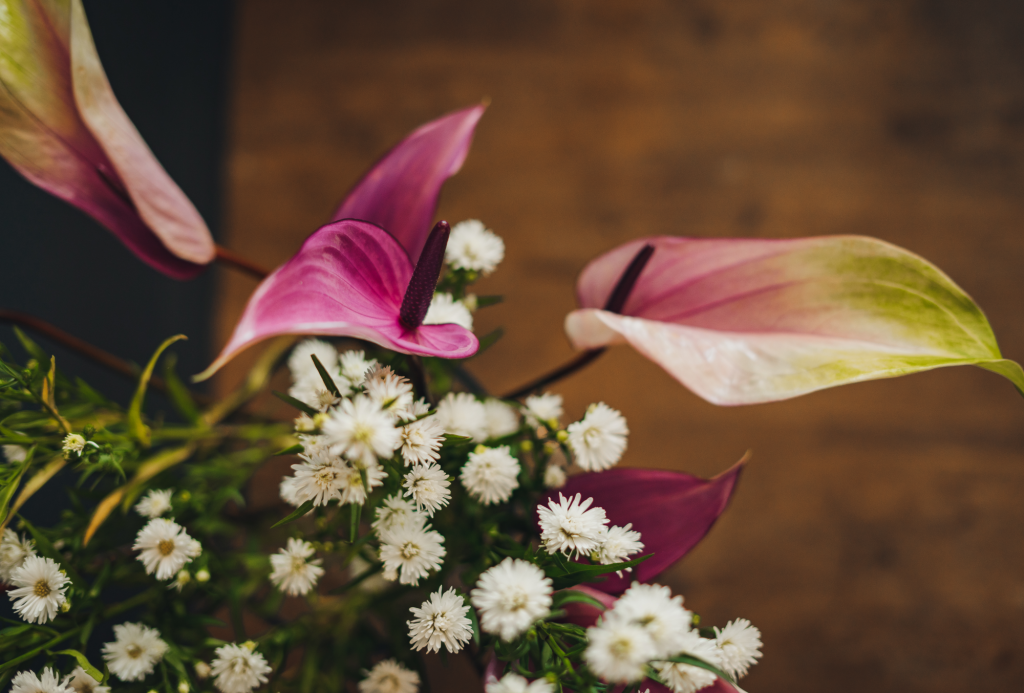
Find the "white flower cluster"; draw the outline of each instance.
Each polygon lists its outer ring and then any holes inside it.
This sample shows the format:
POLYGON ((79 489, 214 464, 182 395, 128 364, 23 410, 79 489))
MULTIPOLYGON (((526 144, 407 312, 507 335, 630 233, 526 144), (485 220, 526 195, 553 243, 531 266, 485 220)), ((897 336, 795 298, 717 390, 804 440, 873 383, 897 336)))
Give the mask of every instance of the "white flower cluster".
POLYGON ((583 656, 591 670, 606 681, 617 683, 629 683, 641 680, 645 675, 648 665, 653 666, 661 679, 676 693, 693 693, 714 683, 717 676, 706 669, 689 664, 666 661, 681 655, 694 657, 722 670, 736 678, 744 676, 761 655, 760 632, 744 619, 731 622, 723 630, 715 629, 716 638, 705 638, 692 628, 693 614, 684 608, 682 596, 673 596, 666 586, 634 583, 610 610, 604 613, 600 622, 587 630, 588 646, 583 656))
POLYGON ((575 556, 583 555, 602 565, 609 565, 627 560, 644 548, 640 533, 632 530, 630 525, 609 527, 605 509, 598 507, 590 507, 594 501, 591 497, 582 502, 580 493, 568 499, 559 492, 559 501, 549 500, 547 507, 539 505, 537 510, 541 533, 541 541, 546 551, 551 554, 559 553, 575 556))

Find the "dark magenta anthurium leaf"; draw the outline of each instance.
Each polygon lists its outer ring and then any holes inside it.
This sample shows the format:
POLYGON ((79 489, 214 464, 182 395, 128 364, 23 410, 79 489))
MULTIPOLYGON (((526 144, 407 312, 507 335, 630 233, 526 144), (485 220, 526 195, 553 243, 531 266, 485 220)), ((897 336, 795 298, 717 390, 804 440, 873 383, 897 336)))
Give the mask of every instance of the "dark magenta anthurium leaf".
POLYGON ((591 585, 598 590, 613 594, 624 592, 633 581, 648 582, 685 555, 703 538, 726 507, 746 459, 711 479, 705 479, 677 471, 624 468, 581 474, 570 477, 565 486, 549 497, 557 498, 558 492, 568 497, 580 494, 583 499, 594 498, 593 507, 603 507, 611 525, 624 526, 631 523, 633 530, 640 532, 644 548, 641 553, 654 555, 620 578, 613 573, 604 576, 605 580, 591 585))
POLYGON ((179 280, 196 275, 214 258, 215 248, 210 233, 197 210, 159 164, 115 98, 98 57, 81 0, 0 0, 0 155, 31 182, 84 211, 106 227, 146 263, 179 280))
POLYGON ((409 135, 378 162, 351 191, 333 216, 334 221, 348 218, 369 221, 386 229, 400 242, 413 262, 417 261, 432 226, 441 187, 446 180, 460 169, 468 153, 477 123, 485 110, 485 105, 477 105, 447 115, 423 125, 409 135))
POLYGON ((595 259, 583 271, 576 286, 580 308, 566 317, 566 331, 575 347, 588 350, 626 341, 700 396, 717 405, 737 405, 780 400, 847 383, 902 375, 947 366, 970 364, 1000 373, 1024 393, 1024 372, 1017 363, 1003 359, 987 319, 972 299, 938 268, 913 253, 876 239, 854 235, 795 239, 705 239, 658 237, 632 241, 595 259), (655 249, 619 313, 602 309, 627 266, 646 243, 655 249))
POLYGON ((401 353, 464 359, 477 351, 479 341, 471 332, 455 324, 423 325, 410 330, 399 323, 400 306, 414 267, 403 249, 387 232, 371 223, 353 220, 343 220, 323 226, 309 237, 295 256, 265 279, 252 295, 229 341, 213 364, 195 379, 206 379, 236 354, 255 343, 274 336, 311 334, 329 336, 345 336, 364 339, 401 353))

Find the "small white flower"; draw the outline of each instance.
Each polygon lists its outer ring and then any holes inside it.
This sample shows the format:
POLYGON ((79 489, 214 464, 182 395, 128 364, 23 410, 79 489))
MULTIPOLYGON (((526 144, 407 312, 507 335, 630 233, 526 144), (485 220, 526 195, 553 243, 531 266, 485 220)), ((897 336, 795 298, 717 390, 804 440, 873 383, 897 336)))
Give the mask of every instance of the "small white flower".
POLYGON ((341 373, 354 387, 360 387, 364 381, 368 373, 376 367, 377 363, 375 359, 367 359, 363 350, 352 350, 341 353, 339 362, 341 373))
POLYGON ((358 686, 360 693, 418 693, 420 680, 419 674, 404 667, 393 659, 388 659, 380 662, 367 672, 366 678, 359 682, 358 686))
POLYGON ((491 273, 504 258, 505 247, 502 239, 484 226, 479 220, 472 219, 460 222, 452 227, 445 255, 446 263, 456 269, 476 270, 485 276, 491 273))
POLYGON ((394 424, 394 420, 391 414, 381 409, 379 404, 364 395, 357 395, 353 398, 342 400, 339 406, 331 411, 322 428, 324 437, 330 444, 333 453, 343 455, 348 459, 368 467, 376 463, 378 458, 390 458, 400 443, 400 435, 394 424))
POLYGON ((135 509, 140 515, 152 519, 160 516, 171 510, 172 506, 171 501, 173 490, 156 490, 151 490, 136 504, 135 509))
POLYGON ((426 648, 427 652, 439 651, 443 644, 450 653, 458 653, 472 637, 472 623, 466 615, 470 608, 462 597, 452 587, 445 593, 440 589, 419 607, 412 607, 413 620, 408 621, 409 632, 412 648, 417 651, 426 648))
POLYGON ((412 498, 419 510, 423 512, 429 517, 441 508, 447 505, 451 497, 449 476, 436 464, 414 466, 406 475, 403 485, 406 490, 404 495, 412 498))
POLYGON ((341 500, 341 489, 349 484, 345 478, 349 473, 347 466, 341 458, 333 454, 324 446, 307 446, 307 452, 298 455, 304 462, 291 466, 295 473, 290 482, 286 479, 281 484, 281 495, 288 503, 297 506, 310 500, 317 506, 325 505, 332 500, 341 500))
POLYGON ((318 427, 317 422, 310 416, 304 412, 303 412, 293 421, 295 430, 300 433, 309 433, 315 431, 318 427))
POLYGON ((491 397, 484 402, 486 415, 487 435, 489 439, 496 439, 504 437, 518 431, 520 426, 519 419, 516 409, 502 401, 491 397))
MULTIPOLYGON (((644 546, 641 540, 641 534, 631 529, 631 523, 623 527, 615 526, 608 528, 603 535, 601 546, 592 554, 592 558, 604 565, 608 565, 625 561, 635 554, 643 550, 644 546)), ((616 571, 620 576, 623 571, 616 571)), ((633 570, 627 567, 627 571, 633 570)))
POLYGON ((0 539, 0 581, 9 582, 13 571, 22 565, 26 558, 35 555, 34 544, 28 537, 21 538, 15 531, 8 527, 4 529, 3 535, 0 539))
POLYGON ((223 693, 248 693, 268 681, 267 675, 272 671, 262 654, 254 651, 255 643, 248 642, 242 645, 231 644, 220 646, 215 651, 215 656, 211 664, 211 672, 214 677, 214 686, 223 693))
POLYGON ((289 538, 285 548, 270 557, 272 569, 270 579, 281 591, 293 596, 308 593, 315 585, 324 572, 321 559, 307 560, 316 553, 312 544, 296 538, 289 538))
POLYGON ((472 314, 463 302, 455 299, 450 293, 436 293, 433 297, 423 321, 424 325, 456 324, 470 331, 473 329, 473 319, 472 314))
POLYGON ((436 415, 426 417, 403 426, 399 429, 401 433, 401 452, 406 465, 427 464, 440 458, 439 451, 444 442, 444 426, 436 415))
POLYGON ((737 619, 730 622, 722 629, 715 628, 716 642, 721 652, 721 665, 722 669, 736 678, 744 677, 762 655, 760 649, 762 645, 759 629, 755 627, 746 619, 737 619))
POLYGON ((66 459, 70 459, 74 456, 80 456, 83 451, 87 441, 81 434, 71 433, 66 436, 63 440, 62 449, 66 459))
POLYGON ((37 676, 34 672, 24 671, 18 673, 13 677, 10 693, 75 693, 68 685, 66 681, 62 683, 58 675, 53 669, 45 667, 41 677, 37 676))
POLYGON ((302 498, 304 494, 300 492, 300 482, 295 476, 287 476, 281 479, 279 487, 279 493, 282 500, 293 507, 297 507, 303 503, 302 498))
POLYGON ((211 673, 211 667, 205 662, 199 661, 195 663, 194 668, 197 678, 201 680, 201 681, 207 679, 211 673))
POLYGON ((575 456, 576 464, 586 471, 602 471, 615 465, 621 458, 627 444, 628 429, 625 420, 619 412, 602 403, 590 405, 585 416, 581 421, 570 424, 567 428, 568 437, 567 441, 575 456))
POLYGON ((141 552, 138 558, 144 565, 147 574, 154 574, 158 580, 166 580, 175 575, 184 565, 200 555, 202 550, 198 542, 191 538, 181 526, 170 520, 163 518, 155 518, 143 527, 138 534, 133 549, 141 552))
POLYGON ((495 448, 485 448, 481 446, 468 455, 468 460, 460 472, 461 483, 471 495, 485 505, 503 502, 509 499, 513 491, 519 487, 518 475, 521 469, 518 460, 511 455, 509 445, 495 448))
POLYGON ((676 655, 681 651, 684 637, 690 630, 692 622, 692 613, 684 608, 682 596, 672 596, 670 588, 655 584, 643 584, 634 581, 631 586, 604 616, 606 622, 626 623, 642 627, 650 636, 655 648, 655 655, 659 657, 668 657, 676 655))
POLYGON ((17 463, 24 462, 27 457, 27 450, 24 446, 9 444, 1 446, 4 458, 11 463, 17 463))
POLYGON ((92 677, 80 666, 75 668, 71 674, 65 678, 63 683, 65 687, 69 687, 76 693, 110 693, 110 687, 102 685, 97 680, 92 677))
POLYGON ((608 520, 603 508, 598 507, 590 508, 593 499, 589 498, 581 503, 580 493, 569 500, 559 493, 559 503, 549 499, 548 507, 538 506, 539 522, 542 530, 541 539, 547 552, 551 554, 558 552, 565 554, 588 555, 600 546, 608 520))
POLYGON ((413 402, 405 408, 395 412, 400 421, 412 421, 426 414, 430 411, 430 404, 423 398, 413 402))
POLYGON ((58 610, 66 601, 64 592, 70 580, 61 570, 59 564, 49 558, 34 556, 27 556, 22 564, 12 572, 10 582, 15 589, 9 591, 8 596, 14 602, 13 609, 21 618, 30 623, 45 623, 55 618, 58 610))
POLYGON ((508 673, 502 679, 488 683, 486 687, 486 693, 555 693, 555 688, 548 680, 543 678, 535 680, 531 682, 515 673, 508 673))
POLYGON ((480 613, 480 628, 486 632, 498 635, 504 640, 510 641, 527 631, 534 622, 548 614, 552 603, 552 582, 539 567, 525 560, 507 558, 483 573, 471 593, 471 601, 480 613))
POLYGON ((543 482, 546 488, 553 489, 563 488, 567 481, 567 477, 564 468, 557 464, 553 464, 549 463, 545 470, 543 482))
POLYGON ((382 485, 387 474, 380 465, 374 464, 364 469, 360 469, 358 465, 351 463, 344 467, 344 474, 339 478, 340 486, 340 504, 348 504, 363 505, 369 494, 373 489, 382 485))
POLYGON ((648 632, 640 626, 618 621, 604 621, 598 626, 587 629, 588 646, 584 653, 584 658, 588 666, 595 674, 609 682, 628 683, 640 680, 644 676, 646 664, 655 657, 656 648, 648 632))
POLYGON ((294 382, 299 382, 307 379, 319 381, 323 385, 320 375, 311 357, 315 355, 329 374, 333 375, 339 371, 339 356, 334 346, 327 342, 317 339, 307 339, 296 345, 288 359, 288 366, 294 382))
MULTIPOLYGON (((662 680, 676 693, 693 693, 714 683, 718 677, 706 669, 682 663, 656 662, 654 666, 662 680)), ((685 654, 695 657, 715 666, 721 666, 720 653, 714 640, 702 638, 695 631, 690 631, 681 638, 678 649, 673 655, 685 654)))
POLYGON ((168 649, 167 644, 160 639, 160 633, 156 630, 139 623, 127 623, 114 626, 115 642, 104 644, 103 654, 111 673, 123 681, 140 681, 153 671, 168 649))
POLYGON ((380 558, 384 566, 383 575, 385 579, 393 581, 397 579, 401 584, 418 585, 419 581, 430 573, 439 569, 446 554, 443 536, 426 525, 419 527, 409 524, 379 533, 381 541, 380 558))
POLYGON ((174 589, 180 593, 191 581, 192 577, 188 571, 183 569, 179 571, 172 582, 168 587, 170 589, 174 589))
POLYGON ((533 427, 541 423, 557 422, 563 414, 563 400, 561 396, 553 393, 545 393, 540 395, 532 395, 526 398, 524 403, 528 421, 533 427))
POLYGON ((403 412, 413 405, 413 387, 408 380, 394 373, 391 367, 379 367, 367 377, 364 385, 367 396, 383 410, 395 414, 403 412))
POLYGON ((375 519, 372 526, 380 538, 385 533, 399 528, 409 526, 420 530, 425 525, 427 518, 417 510, 413 503, 396 494, 385 499, 375 512, 375 519))
MULTIPOLYGON (((294 383, 288 390, 289 395, 321 413, 339 402, 340 398, 328 389, 319 373, 315 372, 294 383)), ((340 392, 347 394, 347 388, 343 389, 335 382, 340 392)))
POLYGON ((471 438, 476 442, 483 442, 487 437, 487 413, 484 405, 471 394, 467 393, 450 393, 438 403, 436 415, 447 433, 471 438))

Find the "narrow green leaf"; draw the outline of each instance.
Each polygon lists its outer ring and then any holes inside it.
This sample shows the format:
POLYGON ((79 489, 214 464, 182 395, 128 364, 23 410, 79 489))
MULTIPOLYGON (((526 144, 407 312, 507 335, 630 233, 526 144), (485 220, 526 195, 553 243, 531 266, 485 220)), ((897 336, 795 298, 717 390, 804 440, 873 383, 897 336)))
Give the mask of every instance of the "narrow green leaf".
POLYGON ((340 391, 331 376, 315 354, 311 354, 312 360, 323 381, 329 392, 330 392, 336 397, 340 397, 340 391))
POLYGON ((6 523, 8 510, 10 502, 19 486, 24 475, 30 465, 35 448, 31 448, 27 457, 20 465, 20 467, 13 479, 0 490, 0 528, 6 523))
POLYGON ((284 518, 271 526, 272 529, 289 523, 303 516, 311 511, 315 505, 313 499, 305 502, 284 518))
POLYGON ((306 404, 288 395, 277 391, 271 391, 274 396, 295 408, 311 416, 315 415, 319 412, 306 404))
POLYGON ((17 338, 26 352, 42 366, 49 360, 48 356, 45 351, 22 331, 19 327, 15 326, 13 330, 17 338))
POLYGON ((272 456, 278 456, 291 455, 301 453, 305 450, 302 444, 295 444, 277 452, 272 456))
POLYGON ((166 340, 158 347, 140 376, 139 382, 136 392, 131 401, 127 414, 127 425, 132 433, 144 447, 148 447, 150 443, 150 429, 142 422, 141 413, 147 389, 158 359, 169 346, 178 341, 187 339, 186 335, 179 334, 171 337, 166 340))
POLYGON ((350 515, 350 542, 354 543, 357 538, 362 506, 359 504, 352 503, 350 507, 351 508, 350 515))
POLYGON ((552 610, 559 609, 565 605, 573 603, 584 603, 592 606, 602 611, 606 609, 605 605, 592 596, 578 590, 566 590, 558 592, 554 595, 552 603, 552 610))
POLYGON ((176 370, 177 354, 171 353, 164 359, 163 370, 163 375, 167 393, 176 410, 187 422, 195 424, 201 420, 201 413, 188 388, 177 374, 176 370))
POLYGON ((505 298, 501 295, 488 295, 486 296, 477 296, 476 301, 476 305, 477 309, 483 308, 502 303, 505 298))
POLYGON ((704 669, 711 672, 731 685, 735 686, 735 682, 729 674, 709 663, 696 657, 684 654, 658 661, 662 661, 687 664, 693 666, 704 669))
POLYGON ((56 651, 52 654, 61 655, 66 655, 75 658, 80 666, 84 669, 87 674, 97 681, 102 682, 104 676, 103 672, 91 664, 83 653, 76 650, 69 649, 67 650, 56 651))

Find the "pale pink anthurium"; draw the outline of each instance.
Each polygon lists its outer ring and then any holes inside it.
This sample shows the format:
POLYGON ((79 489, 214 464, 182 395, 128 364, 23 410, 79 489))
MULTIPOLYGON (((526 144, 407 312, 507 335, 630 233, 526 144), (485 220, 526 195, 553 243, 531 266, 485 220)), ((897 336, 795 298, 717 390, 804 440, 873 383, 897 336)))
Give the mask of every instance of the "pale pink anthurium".
POLYGON ((702 398, 719 405, 751 404, 786 399, 836 385, 902 375, 947 366, 971 364, 999 373, 1024 392, 1024 372, 1017 363, 1003 359, 985 316, 972 299, 938 268, 911 252, 876 239, 852 235, 795 239, 704 239, 657 237, 632 241, 595 259, 583 271, 576 286, 580 308, 567 316, 565 326, 570 340, 577 349, 595 349, 617 343, 629 343, 702 398), (609 298, 624 273, 645 246, 652 250, 622 305, 608 311, 609 298))
POLYGON ((475 106, 445 116, 417 129, 376 164, 341 204, 334 221, 311 234, 295 256, 265 279, 251 297, 230 340, 214 363, 196 379, 207 378, 246 347, 275 335, 300 335, 349 336, 367 340, 401 353, 464 359, 477 351, 479 342, 471 332, 455 324, 422 325, 444 256, 449 229, 444 221, 431 228, 442 183, 462 167, 484 106, 475 106))
POLYGON ((97 54, 81 0, 0 0, 0 154, 29 181, 84 211, 106 227, 144 261, 168 275, 180 279, 193 277, 215 258, 215 246, 205 223, 190 201, 159 164, 115 98, 97 54))

